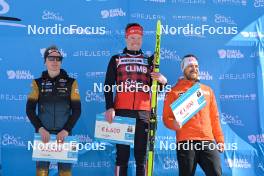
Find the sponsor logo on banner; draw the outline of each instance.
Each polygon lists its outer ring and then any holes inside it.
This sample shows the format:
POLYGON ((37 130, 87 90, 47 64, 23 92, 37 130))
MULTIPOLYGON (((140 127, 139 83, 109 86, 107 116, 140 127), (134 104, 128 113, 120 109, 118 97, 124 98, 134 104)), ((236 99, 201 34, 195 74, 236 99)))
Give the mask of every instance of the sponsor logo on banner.
POLYGON ((31 73, 30 70, 7 70, 6 73, 7 73, 8 79, 14 79, 21 80, 34 79, 34 77, 31 73))
POLYGON ((247 0, 213 0, 213 3, 220 5, 239 5, 246 6, 247 4, 247 0))
POLYGON ((256 32, 248 32, 244 31, 240 33, 244 38, 263 38, 264 36, 264 32, 260 31, 256 32))
POLYGON ((248 138, 249 142, 254 144, 255 143, 264 143, 264 134, 251 134, 253 135, 248 135, 248 138))
POLYGON ((106 27, 102 26, 80 26, 73 24, 72 24, 68 26, 64 26, 61 24, 55 24, 52 26, 39 26, 35 24, 31 25, 31 24, 27 26, 27 34, 30 35, 105 35, 106 33, 106 27))
POLYGON ((88 78, 101 78, 105 77, 106 73, 107 72, 86 72, 85 76, 88 78))
POLYGON ((178 169, 178 161, 177 160, 170 157, 166 157, 163 159, 163 163, 162 168, 166 170, 173 169, 178 169))
POLYGON ((223 101, 230 101, 228 100, 233 101, 255 101, 257 96, 256 95, 255 93, 250 93, 248 94, 220 94, 220 100, 223 101))
POLYGON ((206 22, 208 18, 206 17, 208 16, 198 16, 184 15, 174 15, 171 17, 175 20, 189 21, 193 21, 197 22, 198 21, 202 22, 206 22))
POLYGON ((215 14, 214 16, 215 18, 214 19, 215 23, 224 23, 232 25, 236 25, 236 23, 230 16, 226 16, 221 14, 215 14))
POLYGON ((63 17, 57 12, 55 12, 48 10, 44 10, 42 15, 42 19, 45 20, 49 20, 60 21, 64 21, 63 17))
POLYGON ((197 26, 193 24, 187 24, 184 26, 178 26, 162 25, 162 34, 171 35, 185 35, 183 36, 194 35, 203 36, 208 34, 209 35, 234 35, 238 33, 238 30, 236 26, 221 26, 215 27, 217 26, 212 26, 205 24, 198 26, 197 26))
POLYGON ((126 16, 126 12, 123 11, 122 8, 114 8, 116 9, 101 10, 101 14, 102 18, 106 19, 105 18, 121 17, 126 16))
MULTIPOLYGON (((67 58, 67 53, 61 48, 60 47, 59 51, 65 59, 66 56, 67 58)), ((41 48, 40 51, 41 56, 44 57, 44 53, 46 49, 47 48, 41 48)))
POLYGON ((144 0, 144 1, 158 3, 166 3, 166 0, 144 0))
POLYGON ((218 57, 222 59, 242 59, 244 58, 244 54, 238 49, 220 49, 216 52, 218 53, 218 57))
POLYGON ((101 161, 90 161, 92 162, 84 161, 79 161, 76 165, 75 163, 73 167, 88 168, 110 168, 111 166, 111 161, 103 161, 99 160, 101 161))
POLYGON ((11 134, 6 133, 2 135, 2 146, 11 146, 22 147, 26 147, 26 142, 21 138, 23 137, 13 135, 11 134))
POLYGON ((23 101, 27 100, 27 95, 25 94, 16 94, 4 93, 0 93, 0 101, 23 101))
POLYGON ((100 102, 105 102, 105 100, 103 92, 96 92, 89 90, 86 91, 85 100, 87 102, 97 102, 102 103, 100 102))
POLYGON ((200 80, 205 80, 210 81, 208 80, 213 80, 213 76, 211 74, 210 75, 208 71, 199 71, 199 76, 200 80))
POLYGON ((0 121, 3 121, 12 122, 10 121, 15 122, 22 122, 20 121, 26 122, 30 122, 27 116, 23 116, 9 115, 0 115, 0 121))
POLYGON ((244 125, 241 119, 236 115, 235 116, 230 114, 225 113, 221 113, 221 124, 225 124, 223 125, 229 124, 237 126, 244 126, 244 125))
POLYGON ((164 15, 156 14, 150 14, 140 13, 136 12, 138 13, 133 13, 130 15, 132 19, 133 18, 147 20, 155 20, 159 19, 164 20, 166 19, 164 15))
POLYGON ((176 3, 187 4, 197 5, 202 4, 206 4, 206 0, 171 0, 172 3, 176 3))
POLYGON ((104 56, 106 57, 110 56, 111 53, 110 50, 94 50, 96 51, 92 50, 82 50, 80 51, 75 51, 73 54, 74 57, 100 57, 104 56))
MULTIPOLYGON (((206 144, 206 143, 199 145, 194 144, 190 142, 191 143, 187 143, 184 146, 171 140, 160 140, 159 143, 159 148, 162 152, 162 150, 168 151, 172 151, 177 150, 177 148, 183 147, 184 150, 194 149, 199 150, 204 150, 205 148, 209 148, 210 150, 214 150, 218 148, 217 144, 211 143, 213 144, 206 144)), ((237 143, 226 143, 225 142, 224 147, 226 151, 233 150, 237 150, 238 148, 237 143)))
MULTIPOLYGON (((161 48, 160 51, 161 58, 160 59, 175 61, 181 61, 181 57, 180 56, 177 52, 176 50, 172 50, 167 48, 161 48)), ((151 55, 151 51, 149 51, 149 55, 151 55)))
POLYGON ((253 72, 251 73, 230 73, 222 74, 219 76, 219 80, 245 80, 254 79, 256 78, 256 74, 253 72))
POLYGON ((258 8, 259 7, 264 7, 264 1, 262 0, 255 0, 254 3, 254 7, 258 8))
POLYGON ((230 168, 242 168, 247 169, 252 167, 251 164, 251 162, 250 164, 246 158, 241 159, 243 158, 237 158, 233 159, 227 158, 229 159, 225 159, 226 166, 230 168))

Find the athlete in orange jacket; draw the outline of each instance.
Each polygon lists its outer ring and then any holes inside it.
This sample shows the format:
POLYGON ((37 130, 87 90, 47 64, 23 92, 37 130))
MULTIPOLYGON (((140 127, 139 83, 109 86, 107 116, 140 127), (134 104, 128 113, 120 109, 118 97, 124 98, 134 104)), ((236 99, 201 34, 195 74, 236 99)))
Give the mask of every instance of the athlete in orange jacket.
POLYGON ((181 65, 182 70, 184 74, 184 78, 179 80, 176 85, 172 89, 172 91, 167 94, 164 103, 163 117, 163 121, 166 127, 172 130, 176 131, 177 143, 177 156, 179 167, 179 174, 185 176, 194 175, 197 162, 208 176, 217 175, 217 176, 222 174, 221 168, 221 164, 218 153, 217 149, 221 152, 223 152, 224 140, 219 120, 219 115, 215 98, 215 96, 211 88, 203 84, 200 84, 201 88, 203 91, 206 101, 206 105, 185 124, 180 128, 179 123, 175 119, 174 115, 170 107, 171 104, 196 83, 198 82, 199 74, 198 62, 196 56, 192 55, 186 55, 183 59, 181 65), (190 144, 197 147, 192 148, 184 149, 178 144, 183 144, 186 143, 190 144), (215 140, 218 145, 214 145, 215 140))

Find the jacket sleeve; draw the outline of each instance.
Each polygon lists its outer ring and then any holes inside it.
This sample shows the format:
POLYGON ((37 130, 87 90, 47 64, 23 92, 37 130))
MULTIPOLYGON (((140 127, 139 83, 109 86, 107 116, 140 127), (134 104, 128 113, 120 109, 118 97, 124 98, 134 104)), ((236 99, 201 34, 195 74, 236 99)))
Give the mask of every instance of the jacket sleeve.
POLYGON ((167 93, 165 97, 163 111, 163 122, 166 127, 172 130, 175 130, 176 132, 176 129, 173 124, 174 124, 175 118, 170 106, 172 102, 173 102, 178 98, 174 96, 176 95, 171 91, 167 93))
POLYGON ((210 115, 212 128, 214 137, 217 143, 224 143, 224 138, 221 127, 220 123, 219 114, 216 101, 214 93, 211 89, 210 92, 210 115))
POLYGON ((113 93, 114 90, 112 89, 113 87, 116 83, 116 65, 115 57, 112 57, 109 62, 107 69, 104 85, 105 88, 107 85, 107 89, 103 89, 109 91, 104 91, 104 93, 106 104, 106 110, 108 110, 110 108, 114 108, 113 93))
POLYGON ((36 106, 38 102, 39 92, 38 86, 35 80, 34 79, 31 85, 32 89, 28 96, 26 106, 26 113, 30 121, 33 125, 34 126, 36 131, 38 131, 41 126, 42 128, 42 124, 38 117, 36 113, 36 106))
POLYGON ((76 123, 79 118, 81 114, 81 104, 79 92, 78 85, 76 80, 75 79, 72 85, 71 92, 71 97, 70 95, 71 101, 71 107, 72 113, 68 120, 65 124, 63 128, 65 130, 69 132, 70 132, 76 123))

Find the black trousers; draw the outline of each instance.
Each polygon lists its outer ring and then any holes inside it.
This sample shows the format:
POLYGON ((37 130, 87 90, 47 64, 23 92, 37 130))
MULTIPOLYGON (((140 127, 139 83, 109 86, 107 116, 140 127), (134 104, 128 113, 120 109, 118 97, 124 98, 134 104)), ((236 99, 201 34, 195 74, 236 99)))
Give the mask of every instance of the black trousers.
POLYGON ((205 172, 206 176, 221 176, 222 174, 221 162, 219 157, 219 153, 214 142, 210 141, 185 141, 177 143, 177 157, 179 169, 179 175, 182 176, 194 176, 197 164, 199 164, 203 171, 205 172), (187 148, 187 143, 189 143, 189 148, 187 148))
MULTIPOLYGON (((134 143, 134 155, 136 163, 136 176, 144 176, 145 174, 146 155, 147 151, 148 129, 149 123, 150 113, 149 111, 145 111, 123 110, 116 110, 116 115, 119 116, 123 116, 136 118, 136 125, 134 143)), ((117 151, 116 156, 116 175, 121 176, 125 176, 127 175, 127 171, 130 154, 130 147, 129 145, 125 145, 117 144, 116 147, 117 151)))

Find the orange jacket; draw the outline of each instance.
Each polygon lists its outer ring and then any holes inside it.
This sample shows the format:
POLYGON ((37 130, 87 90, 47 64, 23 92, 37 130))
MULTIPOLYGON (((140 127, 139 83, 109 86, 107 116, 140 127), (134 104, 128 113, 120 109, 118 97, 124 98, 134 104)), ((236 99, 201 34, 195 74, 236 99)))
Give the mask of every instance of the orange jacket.
POLYGON ((163 121, 166 127, 176 131, 177 142, 181 141, 190 140, 214 140, 218 143, 224 143, 224 136, 223 136, 219 120, 219 115, 215 98, 215 96, 211 88, 205 85, 200 84, 206 99, 206 105, 185 124, 181 128, 176 130, 173 124, 175 118, 170 106, 181 94, 185 93, 188 89, 194 85, 194 83, 190 81, 184 79, 180 79, 170 92, 167 93, 164 103, 163 116, 163 121))

